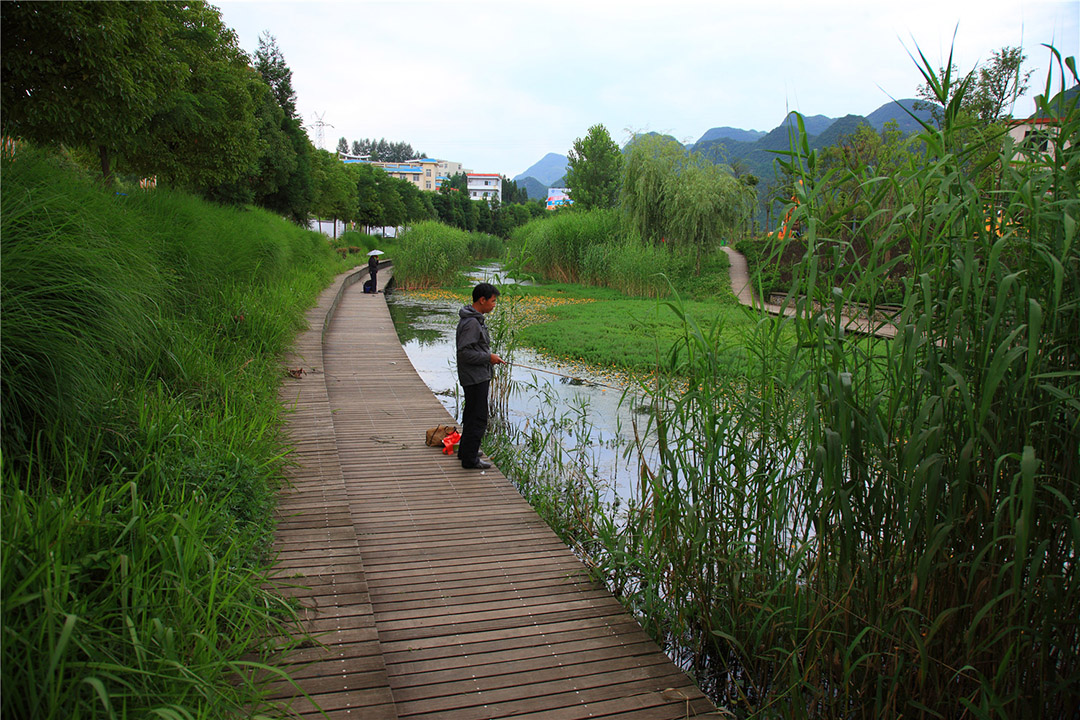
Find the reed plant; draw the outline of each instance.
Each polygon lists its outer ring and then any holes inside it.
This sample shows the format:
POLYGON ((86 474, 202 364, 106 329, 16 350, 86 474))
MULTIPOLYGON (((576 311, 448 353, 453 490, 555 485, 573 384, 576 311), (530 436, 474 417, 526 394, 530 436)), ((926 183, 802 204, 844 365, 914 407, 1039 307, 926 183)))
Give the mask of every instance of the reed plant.
POLYGON ((420 222, 409 229, 399 240, 399 248, 394 259, 395 284, 405 289, 424 289, 451 285, 460 269, 466 265, 471 258, 469 233, 434 221, 420 222))
POLYGON ((530 255, 530 267, 546 279, 558 282, 577 282, 581 279, 582 269, 587 254, 595 253, 595 247, 616 245, 623 236, 623 231, 620 216, 616 210, 593 210, 586 212, 558 212, 552 217, 537 219, 515 229, 511 236, 511 242, 517 246, 528 246, 530 255))
POLYGON ((481 260, 493 258, 501 258, 505 250, 505 241, 501 238, 492 234, 477 232, 471 232, 468 238, 468 249, 469 257, 474 260, 481 260))
POLYGON ((263 658, 283 638, 293 616, 290 606, 265 588, 274 493, 286 450, 278 433, 283 418, 277 398, 281 355, 304 323, 303 312, 342 265, 321 235, 299 229, 263 211, 223 208, 165 189, 121 195, 104 188, 29 146, 14 159, 3 160, 2 231, 2 407, 0 599, 3 691, 0 706, 5 717, 219 717, 245 713, 258 703, 263 658))
POLYGON ((716 247, 699 253, 697 249, 677 249, 666 243, 646 243, 636 231, 628 230, 619 212, 612 210, 592 210, 587 212, 561 211, 553 217, 534 220, 515 230, 510 242, 517 248, 528 247, 529 254, 528 268, 546 281, 558 283, 571 282, 609 288, 630 296, 652 298, 669 296, 669 290, 673 285, 690 297, 717 299, 726 297, 730 286, 727 256, 716 247))
MULTIPOLYGON (((955 141, 966 133, 958 89, 923 60, 923 75, 946 109, 944 126, 923 128, 927 154, 886 178, 865 167, 851 170, 865 190, 857 217, 873 218, 874 237, 860 238, 870 250, 857 264, 819 261, 822 256, 844 257, 854 236, 872 226, 840 227, 828 206, 804 132, 783 162, 801 180, 798 216, 810 251, 795 269, 788 297, 793 318, 761 317, 746 348, 760 360, 741 381, 721 371, 726 339, 724 324, 698 325, 675 298, 669 306, 685 317, 679 349, 658 347, 653 412, 642 434, 656 438, 658 459, 642 465, 640 486, 623 527, 608 526, 601 571, 662 643, 687 649, 700 680, 720 702, 750 717, 1072 717, 1080 703, 1080 482, 1080 250, 1075 232, 1080 215, 1080 115, 1074 98, 1050 104, 1051 80, 1039 102, 1042 113, 1062 110, 1050 148, 1016 147, 1002 132, 975 146, 955 141), (903 306, 886 337, 849 334, 839 310, 857 302, 874 307, 896 261, 909 264, 903 306), (892 204, 884 222, 876 202, 886 196, 907 201, 892 204)), ((1075 64, 1052 51, 1062 80, 1077 81, 1075 64)))
MULTIPOLYGON (((507 421, 505 405, 498 407, 493 415, 493 431, 485 436, 485 449, 523 496, 553 530, 590 566, 595 565, 594 557, 603 551, 597 540, 603 534, 598 527, 611 522, 617 511, 605 497, 610 497, 592 452, 594 429, 590 421, 587 400, 568 407, 559 401, 550 386, 533 381, 516 384, 511 391, 530 394, 538 398, 538 414, 522 427, 507 421)), ((509 379, 503 378, 504 385, 509 387, 509 379)))

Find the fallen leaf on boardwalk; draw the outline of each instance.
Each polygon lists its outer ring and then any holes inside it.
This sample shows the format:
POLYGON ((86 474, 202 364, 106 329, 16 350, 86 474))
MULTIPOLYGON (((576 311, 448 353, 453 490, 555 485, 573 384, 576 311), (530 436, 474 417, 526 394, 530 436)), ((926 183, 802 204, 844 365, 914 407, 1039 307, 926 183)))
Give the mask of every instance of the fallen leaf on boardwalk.
POLYGON ((287 370, 289 375, 294 378, 299 378, 306 373, 301 366, 300 368, 291 368, 287 370))

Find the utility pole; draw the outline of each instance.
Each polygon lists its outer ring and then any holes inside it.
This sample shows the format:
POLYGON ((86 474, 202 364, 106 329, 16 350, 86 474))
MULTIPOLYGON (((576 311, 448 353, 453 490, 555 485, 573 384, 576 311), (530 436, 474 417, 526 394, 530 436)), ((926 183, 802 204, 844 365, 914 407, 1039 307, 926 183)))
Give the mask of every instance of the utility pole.
POLYGON ((325 111, 322 114, 314 113, 316 119, 313 124, 307 127, 313 127, 316 132, 316 147, 320 149, 324 149, 324 128, 328 127, 333 128, 334 126, 324 121, 325 111))

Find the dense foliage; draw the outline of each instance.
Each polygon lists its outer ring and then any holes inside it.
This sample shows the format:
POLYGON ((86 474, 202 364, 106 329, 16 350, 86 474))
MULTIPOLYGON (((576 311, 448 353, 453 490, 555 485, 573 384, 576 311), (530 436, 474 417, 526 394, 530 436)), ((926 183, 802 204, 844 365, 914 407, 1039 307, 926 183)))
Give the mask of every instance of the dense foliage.
MULTIPOLYGON (((693 658, 701 681, 722 704, 748 717, 1071 717, 1080 703, 1080 426, 1080 145, 1080 110, 1073 95, 1043 144, 1016 144, 1002 134, 973 133, 954 88, 926 66, 923 75, 946 110, 941 128, 928 125, 919 138, 926 152, 900 163, 887 175, 858 160, 824 182, 804 132, 784 162, 795 177, 804 246, 790 277, 791 317, 762 316, 752 337, 731 338, 722 322, 699 326, 677 301, 669 306, 687 319, 662 376, 641 389, 651 397, 648 425, 634 433, 646 442, 638 492, 620 517, 599 513, 596 490, 578 474, 558 486, 555 525, 583 551, 657 639, 693 658), (900 309, 888 318, 873 312, 898 262, 907 265, 900 309), (885 336, 851 334, 842 317, 862 304, 885 336), (754 359, 755 374, 733 379, 727 370, 729 350, 737 344, 754 359), (856 191, 844 205, 850 212, 833 212, 834 191, 845 186, 856 191), (871 250, 857 263, 837 261, 859 241, 871 250)), ((1048 81, 1039 110, 1063 107, 1048 81)), ((1072 58, 1057 64, 1072 86, 1078 81, 1072 58)))
POLYGON ((117 171, 131 181, 145 178, 231 204, 254 202, 301 222, 307 218, 313 203, 311 145, 296 114, 288 69, 271 36, 261 38, 255 66, 237 45, 235 33, 223 25, 218 11, 204 2, 73 2, 69 3, 9 2, 2 5, 2 131, 5 136, 68 148, 79 163, 97 165, 106 181, 117 171))
POLYGON ((373 138, 369 139, 354 140, 350 145, 345 137, 340 137, 336 149, 340 153, 348 153, 359 156, 365 156, 372 161, 398 162, 403 163, 413 159, 427 157, 425 153, 414 151, 410 143, 404 142, 388 142, 384 137, 377 140, 373 138))
POLYGON ((680 243, 666 239, 646 243, 630 226, 621 210, 572 210, 553 213, 517 228, 511 235, 511 244, 517 253, 525 255, 526 269, 551 282, 578 282, 615 289, 630 295, 642 297, 667 297, 676 292, 693 299, 717 299, 728 302, 735 302, 729 292, 728 259, 721 249, 718 236, 700 247, 680 248, 680 243))
POLYGON ((0 501, 3 712, 4 717, 223 717, 255 707, 251 671, 292 611, 266 587, 262 566, 269 546, 273 483, 281 472, 280 356, 302 324, 304 311, 340 266, 322 237, 257 210, 241 212, 166 190, 117 194, 73 170, 66 160, 23 143, 4 157, 0 240, 3 343, 0 347, 0 501))
POLYGON ((504 247, 502 239, 488 234, 476 232, 471 233, 436 222, 423 222, 411 228, 399 238, 393 259, 395 271, 395 286, 406 289, 420 289, 454 284, 464 267, 476 260, 502 257, 504 247))
POLYGON ((619 148, 603 125, 591 126, 585 138, 578 138, 568 153, 565 180, 574 204, 583 210, 616 208, 619 197, 619 187, 623 157, 619 148))

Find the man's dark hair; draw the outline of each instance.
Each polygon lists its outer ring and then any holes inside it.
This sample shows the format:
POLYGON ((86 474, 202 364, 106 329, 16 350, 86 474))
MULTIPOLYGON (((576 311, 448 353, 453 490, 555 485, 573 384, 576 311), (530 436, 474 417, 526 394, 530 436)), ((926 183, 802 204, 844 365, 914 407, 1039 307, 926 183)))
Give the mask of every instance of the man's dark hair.
POLYGON ((482 282, 476 285, 472 293, 473 302, 475 302, 482 298, 486 299, 500 294, 497 288, 491 284, 486 282, 482 282))

